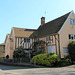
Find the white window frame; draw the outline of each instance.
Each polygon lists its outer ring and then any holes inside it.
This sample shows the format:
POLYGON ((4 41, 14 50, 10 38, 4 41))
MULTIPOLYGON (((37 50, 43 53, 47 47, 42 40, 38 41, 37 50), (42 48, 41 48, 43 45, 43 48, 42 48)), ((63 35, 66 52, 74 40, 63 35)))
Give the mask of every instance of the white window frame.
POLYGON ((24 37, 24 43, 30 43, 30 38, 25 38, 24 37), (25 40, 26 39, 26 42, 25 40), (29 41, 28 42, 28 40, 29 40, 29 41))
POLYGON ((75 19, 70 18, 70 24, 71 24, 75 25, 75 19))
POLYGON ((68 49, 67 47, 63 47, 63 54, 69 54, 68 49))
POLYGON ((70 37, 69 40, 72 40, 75 39, 75 35, 73 34, 69 34, 68 37, 70 37), (74 39, 72 39, 72 38, 73 38, 74 39))
POLYGON ((48 46, 48 53, 56 53, 56 50, 55 45, 51 45, 53 46, 48 46))

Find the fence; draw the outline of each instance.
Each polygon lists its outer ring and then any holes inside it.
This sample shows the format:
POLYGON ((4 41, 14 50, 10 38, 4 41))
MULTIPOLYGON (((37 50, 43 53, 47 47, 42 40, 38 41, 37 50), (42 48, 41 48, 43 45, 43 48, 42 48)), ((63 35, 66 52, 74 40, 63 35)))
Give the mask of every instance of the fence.
POLYGON ((18 58, 12 59, 0 58, 0 62, 3 63, 31 63, 31 59, 27 57, 25 58, 18 58))

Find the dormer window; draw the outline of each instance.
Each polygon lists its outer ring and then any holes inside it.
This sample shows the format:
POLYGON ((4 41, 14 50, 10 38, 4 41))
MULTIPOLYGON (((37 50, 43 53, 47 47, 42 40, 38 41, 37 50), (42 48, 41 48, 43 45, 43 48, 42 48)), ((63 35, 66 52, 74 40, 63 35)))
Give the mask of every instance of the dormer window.
POLYGON ((75 24, 75 19, 70 19, 70 24, 75 24))

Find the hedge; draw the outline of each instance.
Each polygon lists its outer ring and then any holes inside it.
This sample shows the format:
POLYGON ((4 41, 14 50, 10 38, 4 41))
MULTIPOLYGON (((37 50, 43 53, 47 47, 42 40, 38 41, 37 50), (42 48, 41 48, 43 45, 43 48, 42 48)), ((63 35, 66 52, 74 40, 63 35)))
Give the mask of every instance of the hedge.
POLYGON ((0 56, 0 58, 5 58, 5 56, 0 56))
POLYGON ((46 66, 55 66, 59 64, 60 60, 59 56, 54 53, 45 53, 37 55, 32 58, 32 62, 35 63, 36 60, 36 64, 46 66))

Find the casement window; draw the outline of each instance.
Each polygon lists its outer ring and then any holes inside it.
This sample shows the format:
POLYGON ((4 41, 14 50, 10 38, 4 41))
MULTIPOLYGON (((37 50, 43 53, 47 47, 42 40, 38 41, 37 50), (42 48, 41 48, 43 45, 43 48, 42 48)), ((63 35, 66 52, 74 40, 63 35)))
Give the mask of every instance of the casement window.
POLYGON ((75 35, 71 34, 69 34, 69 39, 71 39, 71 40, 75 39, 75 35))
POLYGON ((24 43, 30 43, 30 39, 28 38, 24 38, 24 43))
POLYGON ((63 54, 70 54, 68 52, 68 48, 67 47, 63 47, 63 54))
POLYGON ((75 19, 70 19, 70 24, 75 24, 75 19))
POLYGON ((48 46, 48 53, 56 53, 55 45, 51 46, 48 46))
POLYGON ((27 37, 27 42, 30 43, 30 39, 28 38, 27 37))
POLYGON ((50 42, 50 36, 47 36, 46 38, 46 42, 50 42))
POLYGON ((27 41, 26 37, 25 39, 24 37, 24 43, 27 41))

